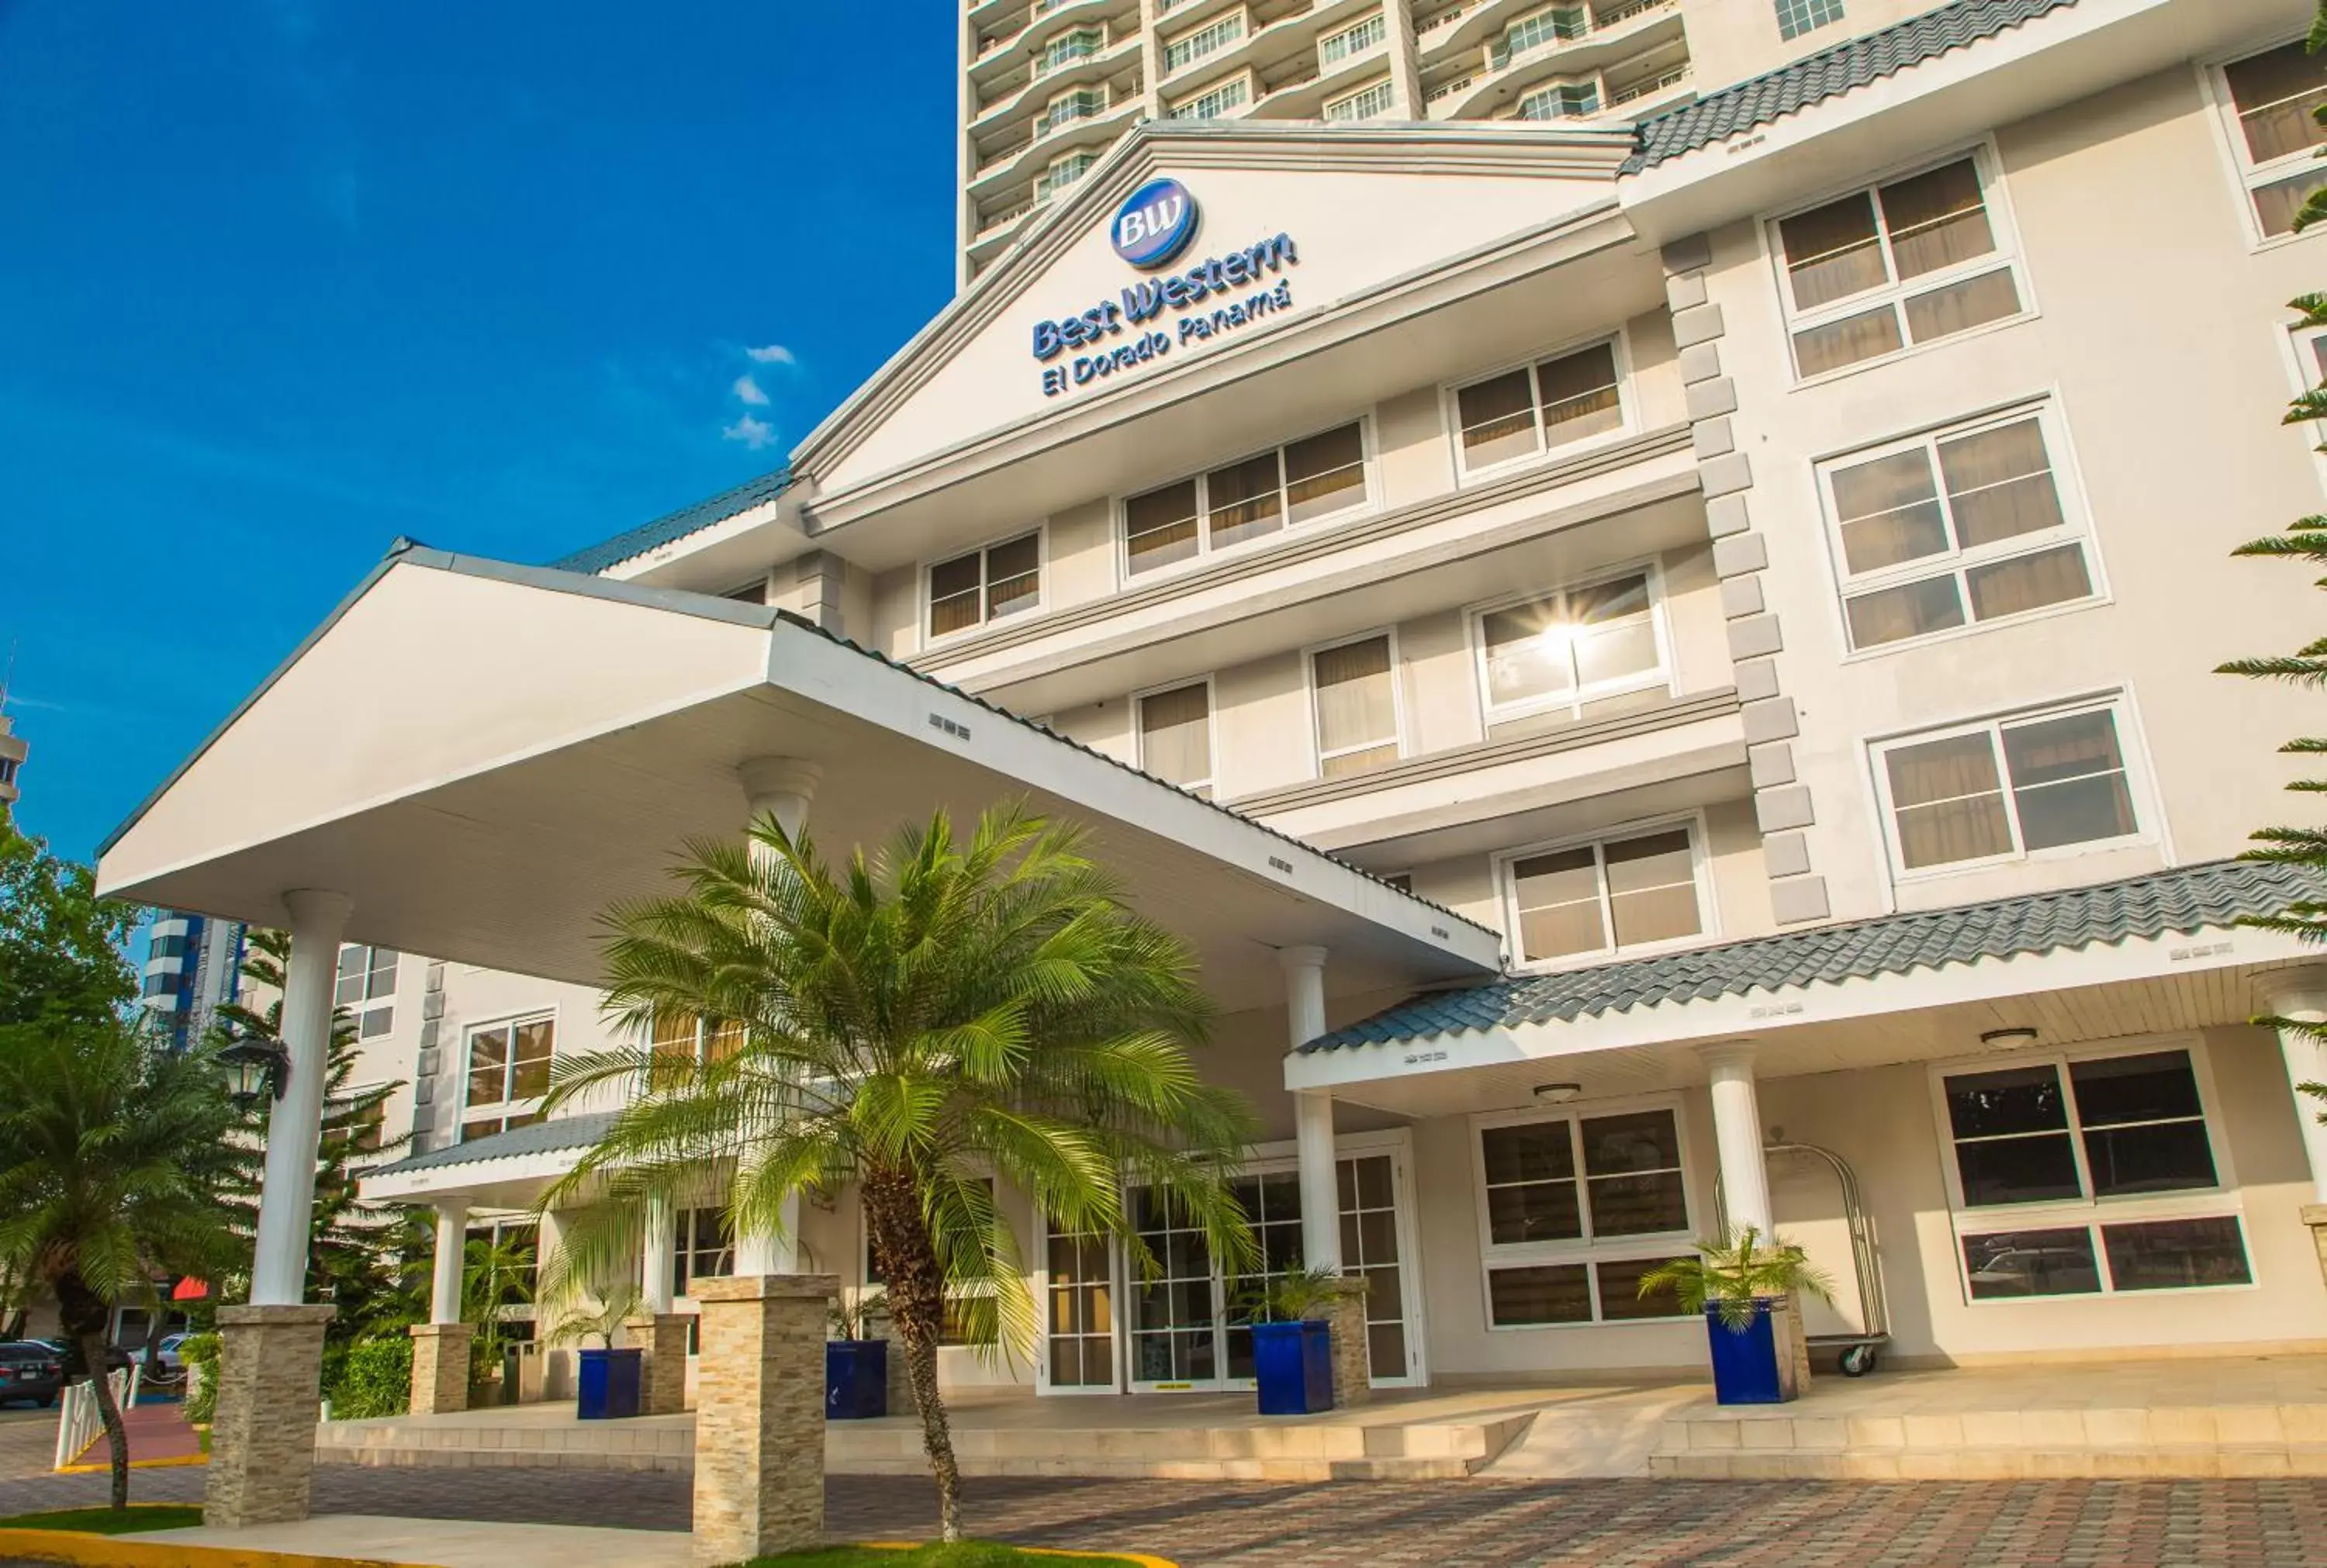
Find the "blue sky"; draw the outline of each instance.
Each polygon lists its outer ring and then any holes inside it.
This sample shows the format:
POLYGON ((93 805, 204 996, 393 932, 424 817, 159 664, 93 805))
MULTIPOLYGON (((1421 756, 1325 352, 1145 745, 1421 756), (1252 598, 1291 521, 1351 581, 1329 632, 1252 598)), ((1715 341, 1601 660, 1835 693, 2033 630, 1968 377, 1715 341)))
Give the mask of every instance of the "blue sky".
MULTIPOLYGON (((524 562, 545 561, 762 473, 951 294, 957 0, 892 5, 877 38, 850 25, 860 7, 754 0, 657 7, 598 0, 370 4, 257 0, 158 5, 119 0, 0 0, 0 660, 15 647, 10 714, 33 747, 19 824, 82 859, 358 581, 397 537, 524 562)), ((349 692, 348 721, 360 723, 366 694, 349 692)))

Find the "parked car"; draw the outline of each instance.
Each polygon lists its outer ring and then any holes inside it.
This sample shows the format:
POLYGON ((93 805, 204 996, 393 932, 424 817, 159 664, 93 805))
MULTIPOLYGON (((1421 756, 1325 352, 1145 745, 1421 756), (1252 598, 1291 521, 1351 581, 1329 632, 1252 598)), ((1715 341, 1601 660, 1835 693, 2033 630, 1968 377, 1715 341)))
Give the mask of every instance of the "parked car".
POLYGON ((181 1353, 181 1346, 191 1335, 187 1332, 173 1332, 160 1339, 155 1351, 154 1371, 150 1374, 155 1380, 165 1383, 173 1383, 184 1377, 185 1368, 181 1353))
MULTIPOLYGON (((55 1352, 61 1359, 68 1383, 87 1376, 78 1347, 68 1339, 55 1338, 28 1342, 41 1345, 55 1352)), ((126 1368, 132 1364, 133 1357, 129 1351, 119 1346, 108 1345, 104 1352, 107 1373, 126 1368)))
POLYGON ((63 1360, 51 1346, 36 1341, 0 1341, 0 1405, 26 1400, 42 1407, 52 1406, 64 1385, 63 1360))

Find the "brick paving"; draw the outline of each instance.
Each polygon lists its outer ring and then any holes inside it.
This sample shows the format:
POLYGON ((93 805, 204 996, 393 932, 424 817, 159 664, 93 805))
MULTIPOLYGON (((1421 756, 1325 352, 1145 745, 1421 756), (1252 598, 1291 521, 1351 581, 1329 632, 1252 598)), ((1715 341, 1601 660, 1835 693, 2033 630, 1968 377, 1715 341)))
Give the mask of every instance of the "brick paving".
MULTIPOLYGON (((1413 1564, 1453 1568, 1568 1564, 1603 1568, 1660 1564, 1869 1568, 2264 1564, 2327 1563, 2327 1481, 2081 1481, 1941 1483, 1570 1481, 1285 1485, 1061 1479, 972 1479, 966 1486, 974 1532, 1027 1544, 1146 1550, 1193 1568, 1322 1568, 1413 1564)), ((316 1510, 681 1530, 687 1525, 690 1479, 684 1474, 487 1469, 373 1469, 329 1465, 317 1471, 316 1510)), ((935 1520, 925 1480, 851 1476, 828 1482, 828 1518, 835 1535, 862 1539, 925 1535, 935 1520)), ((0 1479, 0 1514, 102 1500, 103 1476, 23 1476, 0 1479)), ((140 1471, 132 1489, 138 1500, 197 1500, 201 1470, 140 1471)))

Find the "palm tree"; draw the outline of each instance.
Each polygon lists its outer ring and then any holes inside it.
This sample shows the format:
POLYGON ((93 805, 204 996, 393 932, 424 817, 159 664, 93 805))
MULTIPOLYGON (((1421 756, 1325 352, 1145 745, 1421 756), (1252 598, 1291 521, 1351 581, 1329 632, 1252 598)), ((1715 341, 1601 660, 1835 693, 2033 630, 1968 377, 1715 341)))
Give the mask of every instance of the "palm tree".
POLYGON ((128 1455, 121 1417, 105 1376, 105 1338, 112 1307, 129 1300, 156 1307, 155 1275, 200 1274, 211 1278, 241 1251, 230 1216, 216 1199, 220 1190, 248 1159, 248 1118, 234 1106, 208 1047, 173 1053, 135 1024, 116 1016, 98 1022, 49 1020, 0 1031, 0 1272, 48 1288, 90 1375, 110 1451, 112 1506, 127 1505, 128 1455))
POLYGON ((763 817, 743 841, 695 843, 674 873, 683 891, 610 912, 606 1012, 633 1038, 651 1042, 658 1020, 703 1020, 730 1045, 696 1054, 642 1044, 560 1062, 551 1104, 607 1089, 631 1097, 600 1143, 544 1202, 595 1202, 566 1228, 566 1270, 589 1278, 633 1262, 645 1202, 722 1202, 738 1233, 779 1234, 786 1198, 855 1182, 921 1421, 947 1542, 960 1540, 959 1479, 935 1366, 949 1298, 970 1339, 994 1351, 1033 1354, 1040 1326, 1013 1229, 996 1208, 992 1178, 1030 1193, 1061 1230, 1116 1235, 1145 1273, 1159 1271, 1132 1221, 1126 1186, 1145 1185, 1205 1231, 1231 1274, 1254 1272, 1257 1250, 1226 1176, 1254 1134, 1243 1100, 1199 1078, 1186 1049, 1201 1040, 1210 1010, 1185 944, 1129 911, 1113 878, 1084 854, 1082 833, 1006 807, 987 813, 961 844, 943 811, 834 873, 808 840, 763 817))

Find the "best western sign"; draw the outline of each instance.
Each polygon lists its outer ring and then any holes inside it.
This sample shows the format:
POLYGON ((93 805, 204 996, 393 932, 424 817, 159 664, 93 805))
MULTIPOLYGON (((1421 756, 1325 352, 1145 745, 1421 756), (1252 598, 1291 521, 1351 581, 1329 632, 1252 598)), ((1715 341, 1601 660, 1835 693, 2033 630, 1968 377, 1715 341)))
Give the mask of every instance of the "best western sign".
MULTIPOLYGON (((1059 319, 1037 321, 1033 329, 1033 355, 1042 365, 1042 392, 1049 397, 1152 363, 1179 347, 1223 334, 1293 307, 1290 280, 1278 275, 1300 260, 1291 236, 1283 233, 1244 248, 1218 255, 1163 277, 1136 280, 1114 298, 1059 319)), ((1200 210, 1192 194, 1176 180, 1158 179, 1132 193, 1110 221, 1110 240, 1117 254, 1134 267, 1151 272, 1170 266, 1187 250, 1200 223, 1200 210)))

